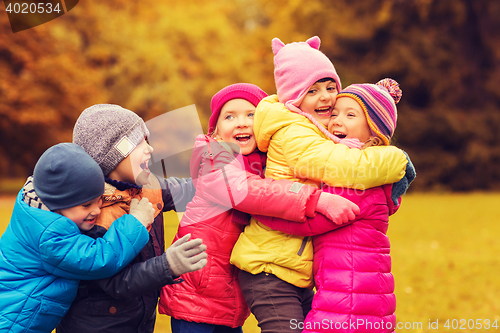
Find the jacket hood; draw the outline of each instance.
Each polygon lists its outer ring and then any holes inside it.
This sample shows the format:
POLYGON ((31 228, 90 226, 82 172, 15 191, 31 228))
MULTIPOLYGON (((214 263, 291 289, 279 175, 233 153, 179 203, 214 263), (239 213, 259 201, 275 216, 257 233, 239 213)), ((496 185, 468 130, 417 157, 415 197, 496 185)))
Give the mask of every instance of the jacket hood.
MULTIPOLYGON (((197 179, 199 176, 199 169, 203 159, 206 156, 212 155, 211 158, 214 162, 218 159, 216 157, 219 153, 224 152, 227 154, 227 150, 228 151, 233 154, 235 159, 239 161, 242 166, 243 164, 243 156, 234 152, 228 144, 216 140, 207 135, 197 135, 190 162, 190 174, 195 188, 197 184, 197 179)), ((216 162, 217 165, 212 164, 212 169, 219 169, 224 166, 216 162)), ((229 163, 225 158, 223 163, 229 163)))
POLYGON ((267 152, 270 140, 273 135, 282 128, 288 126, 293 123, 308 121, 305 117, 289 110, 283 104, 279 102, 277 95, 271 95, 262 100, 257 107, 254 117, 254 133, 257 143, 258 149, 263 152, 267 152))
POLYGON ((190 161, 190 173, 193 183, 193 184, 196 189, 199 168, 202 161, 203 156, 208 152, 207 147, 207 143, 211 140, 216 141, 207 135, 198 135, 195 140, 195 143, 190 161))

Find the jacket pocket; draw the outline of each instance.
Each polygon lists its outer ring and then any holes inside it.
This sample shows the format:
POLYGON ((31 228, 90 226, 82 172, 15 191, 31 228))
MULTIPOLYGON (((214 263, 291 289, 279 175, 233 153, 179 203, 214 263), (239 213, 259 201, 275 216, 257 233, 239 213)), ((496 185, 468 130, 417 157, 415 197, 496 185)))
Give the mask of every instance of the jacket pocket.
POLYGON ((202 270, 199 281, 197 281, 197 286, 196 290, 199 295, 212 298, 224 299, 225 298, 235 298, 234 285, 237 281, 233 278, 235 267, 229 264, 229 257, 223 256, 215 256, 209 255, 206 267, 202 270))
POLYGON ((304 237, 300 247, 297 253, 298 256, 302 256, 303 253, 309 239, 309 237, 304 237))
POLYGON ((30 326, 30 331, 50 331, 55 328, 69 308, 69 304, 65 304, 54 301, 46 298, 42 298, 38 311, 36 311, 32 318, 30 326))
POLYGON ((205 267, 203 269, 190 273, 191 275, 192 281, 197 293, 199 294, 203 294, 207 288, 208 286, 208 282, 212 265, 213 260, 211 255, 207 255, 207 263, 205 267))
POLYGON ((122 317, 131 315, 131 317, 137 313, 138 309, 142 308, 143 303, 140 297, 128 299, 119 300, 113 299, 92 299, 86 301, 86 313, 93 316, 117 316, 122 317))

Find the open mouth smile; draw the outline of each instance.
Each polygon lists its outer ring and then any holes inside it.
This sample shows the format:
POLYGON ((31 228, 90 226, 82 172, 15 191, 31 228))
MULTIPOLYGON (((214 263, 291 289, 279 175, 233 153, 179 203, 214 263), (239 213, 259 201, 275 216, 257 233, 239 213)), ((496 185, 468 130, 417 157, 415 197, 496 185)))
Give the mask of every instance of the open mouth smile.
POLYGON ((94 224, 96 222, 96 218, 98 217, 94 217, 90 219, 86 219, 83 221, 87 223, 94 224))
POLYGON ((331 108, 330 106, 326 106, 324 107, 316 108, 315 111, 319 116, 323 116, 328 117, 331 115, 331 108))
POLYGON ((151 173, 150 172, 148 164, 149 160, 146 161, 140 164, 141 169, 145 172, 147 173, 151 173))
POLYGON ((347 135, 341 132, 336 131, 335 130, 332 134, 336 136, 341 139, 342 139, 346 138, 347 135))
POLYGON ((238 134, 234 136, 234 139, 240 144, 244 144, 242 145, 249 143, 252 137, 252 135, 244 133, 240 134, 238 134))

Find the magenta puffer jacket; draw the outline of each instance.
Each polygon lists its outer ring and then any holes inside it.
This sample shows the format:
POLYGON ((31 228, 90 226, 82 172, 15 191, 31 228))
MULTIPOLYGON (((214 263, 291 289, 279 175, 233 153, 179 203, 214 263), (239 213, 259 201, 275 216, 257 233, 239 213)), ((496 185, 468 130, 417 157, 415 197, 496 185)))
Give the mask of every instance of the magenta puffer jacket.
POLYGON ((207 247, 208 261, 206 266, 198 271, 181 275, 184 281, 178 284, 165 286, 162 290, 159 305, 159 312, 181 320, 234 327, 242 326, 250 313, 239 286, 237 268, 229 263, 232 249, 245 225, 236 221, 248 222, 250 216, 242 218, 247 213, 263 214, 298 221, 305 221, 307 216, 315 216, 315 210, 321 191, 313 187, 285 180, 263 179, 259 176, 244 170, 240 155, 235 155, 220 144, 207 136, 198 136, 191 160, 191 173, 196 189, 195 197, 187 207, 174 241, 190 232, 192 238, 201 238, 207 247), (210 142, 210 152, 206 143, 210 142))
POLYGON ((291 234, 306 236, 313 236, 314 254, 314 278, 317 291, 314 297, 311 310, 305 319, 303 332, 342 332, 346 333, 377 332, 393 332, 396 324, 395 309, 394 281, 391 270, 390 244, 387 234, 389 215, 394 214, 400 205, 395 206, 391 199, 391 184, 362 191, 344 188, 324 187, 324 191, 340 195, 357 204, 360 208, 360 213, 354 222, 339 226, 319 214, 305 223, 288 222, 280 219, 259 217, 260 222, 272 228, 291 234))

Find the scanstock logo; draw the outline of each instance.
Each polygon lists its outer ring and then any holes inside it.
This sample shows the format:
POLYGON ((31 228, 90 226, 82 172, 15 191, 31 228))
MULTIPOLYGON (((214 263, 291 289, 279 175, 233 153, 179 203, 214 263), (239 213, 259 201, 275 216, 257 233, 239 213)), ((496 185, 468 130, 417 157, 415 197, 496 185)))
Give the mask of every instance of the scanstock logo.
POLYGON ((78 4, 79 0, 47 0, 43 1, 31 0, 3 0, 13 33, 29 29, 45 23, 57 18, 65 14, 75 7, 78 4))
MULTIPOLYGON (((161 178, 175 177, 180 178, 192 178, 193 182, 198 182, 206 184, 210 184, 209 199, 217 203, 219 209, 208 209, 204 211, 202 218, 207 219, 220 214, 224 211, 229 210, 246 198, 248 191, 246 172, 243 166, 245 163, 241 154, 231 154, 233 158, 225 154, 224 165, 221 160, 212 166, 214 170, 205 170, 200 172, 195 162, 191 171, 192 156, 201 156, 215 155, 223 149, 234 152, 240 149, 236 146, 231 147, 232 143, 217 143, 197 144, 195 149, 193 149, 196 139, 203 131, 199 115, 195 104, 167 112, 145 122, 150 134, 148 138, 149 143, 154 149, 148 166, 150 171, 161 178)), ((182 195, 176 195, 179 191, 174 187, 170 189, 173 195, 173 200, 177 211, 184 211, 186 203, 182 201, 182 195)))

